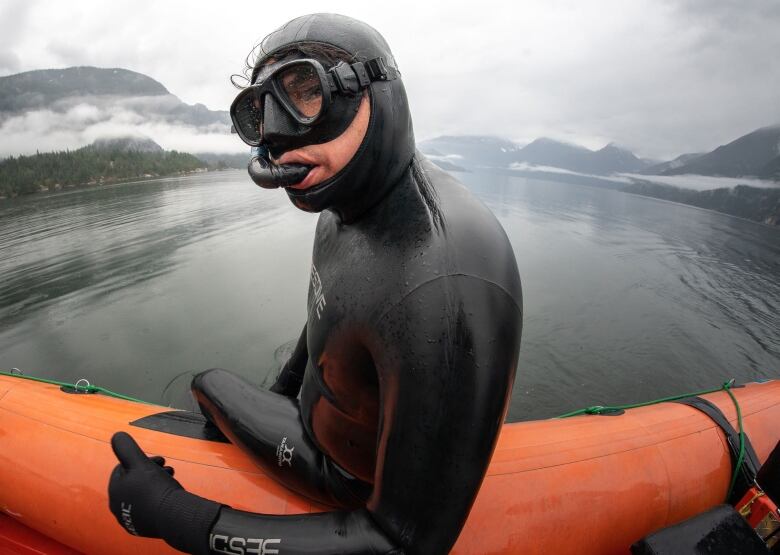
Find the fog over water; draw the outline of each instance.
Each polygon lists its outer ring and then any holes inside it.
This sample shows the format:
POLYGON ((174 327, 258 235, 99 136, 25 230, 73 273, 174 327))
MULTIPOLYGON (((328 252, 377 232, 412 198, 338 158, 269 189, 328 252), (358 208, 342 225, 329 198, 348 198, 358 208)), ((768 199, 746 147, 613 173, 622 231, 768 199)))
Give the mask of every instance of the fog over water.
POLYGON ((230 134, 226 115, 225 122, 199 126, 191 125, 160 115, 171 106, 180 102, 171 95, 123 98, 110 96, 92 96, 70 97, 45 108, 4 115, 0 111, 0 160, 7 157, 80 148, 88 145, 101 138, 130 136, 151 138, 166 150, 175 150, 194 153, 204 152, 233 153, 246 150, 243 144, 230 134))
MULTIPOLYGON (((187 387, 190 373, 211 367, 229 368, 262 385, 271 380, 303 325, 315 216, 295 210, 281 191, 261 191, 239 170, 124 184, 14 199, 0 205, 0 369, 19 368, 31 375, 74 381, 83 377, 98 385, 156 402, 188 408, 187 387)), ((780 376, 780 230, 704 210, 608 190, 536 180, 473 173, 456 175, 496 213, 513 243, 523 281, 525 312, 520 362, 509 415, 510 420, 547 417, 587 405, 631 402, 720 385, 725 379, 749 380, 780 376)))

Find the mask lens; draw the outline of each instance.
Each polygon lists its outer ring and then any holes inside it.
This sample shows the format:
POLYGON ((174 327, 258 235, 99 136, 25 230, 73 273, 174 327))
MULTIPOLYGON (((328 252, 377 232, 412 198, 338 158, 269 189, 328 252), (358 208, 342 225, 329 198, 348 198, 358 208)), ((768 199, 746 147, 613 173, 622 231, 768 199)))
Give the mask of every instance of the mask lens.
POLYGON ((278 77, 278 82, 291 103, 302 117, 313 118, 320 114, 323 101, 322 94, 322 84, 315 68, 307 63, 292 66, 282 71, 278 77))
POLYGON ((234 110, 234 124, 238 133, 243 139, 252 143, 260 142, 260 134, 259 130, 260 124, 261 105, 259 100, 252 90, 247 90, 240 99, 237 99, 234 110))

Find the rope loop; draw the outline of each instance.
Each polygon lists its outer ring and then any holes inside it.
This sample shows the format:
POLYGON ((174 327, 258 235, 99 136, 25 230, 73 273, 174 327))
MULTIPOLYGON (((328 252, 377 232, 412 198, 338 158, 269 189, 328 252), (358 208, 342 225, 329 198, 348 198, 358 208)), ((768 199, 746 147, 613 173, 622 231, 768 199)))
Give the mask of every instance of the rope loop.
POLYGON ((101 393, 105 395, 134 402, 145 404, 153 404, 146 401, 121 394, 99 386, 93 385, 85 378, 81 378, 74 384, 61 381, 24 375, 18 368, 14 368, 9 371, 0 370, 0 376, 6 376, 44 383, 72 389, 78 392, 93 393, 101 393))

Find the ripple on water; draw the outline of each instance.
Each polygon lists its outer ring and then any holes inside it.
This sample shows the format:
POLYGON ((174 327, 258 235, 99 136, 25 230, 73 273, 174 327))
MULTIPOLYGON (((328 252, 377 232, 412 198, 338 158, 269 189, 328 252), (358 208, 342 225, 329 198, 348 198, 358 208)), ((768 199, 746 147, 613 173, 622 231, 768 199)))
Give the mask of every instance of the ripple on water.
MULTIPOLYGON (((297 340, 303 321, 315 217, 292 209, 283 192, 258 190, 242 172, 223 172, 18 199, 0 205, 0 367, 17 367, 54 378, 68 379, 85 375, 104 386, 158 402, 186 405, 189 378, 195 370, 219 366, 229 368, 258 383, 269 384, 280 367, 279 357, 297 340)), ((780 375, 780 230, 702 210, 608 190, 501 176, 457 174, 497 215, 512 242, 523 281, 525 316, 519 367, 509 419, 548 417, 587 405, 628 403, 717 385, 730 376, 742 380, 780 375)))

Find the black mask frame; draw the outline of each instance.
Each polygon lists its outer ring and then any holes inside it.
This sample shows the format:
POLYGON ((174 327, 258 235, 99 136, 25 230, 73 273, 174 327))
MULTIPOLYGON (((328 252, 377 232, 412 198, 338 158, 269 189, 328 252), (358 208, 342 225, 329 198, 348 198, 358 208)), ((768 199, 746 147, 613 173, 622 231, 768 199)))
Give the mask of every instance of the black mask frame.
POLYGON ((256 147, 262 145, 264 138, 260 131, 263 122, 264 98, 269 95, 297 124, 305 129, 309 129, 323 119, 334 101, 333 94, 354 97, 374 81, 392 80, 398 76, 394 68, 388 67, 381 56, 367 61, 348 64, 343 61, 326 70, 318 60, 308 58, 293 60, 282 64, 261 82, 253 84, 240 92, 231 104, 230 113, 235 131, 246 144, 256 147), (319 111, 312 116, 306 116, 299 111, 285 90, 280 78, 286 71, 298 65, 308 65, 319 80, 322 101, 319 111))

